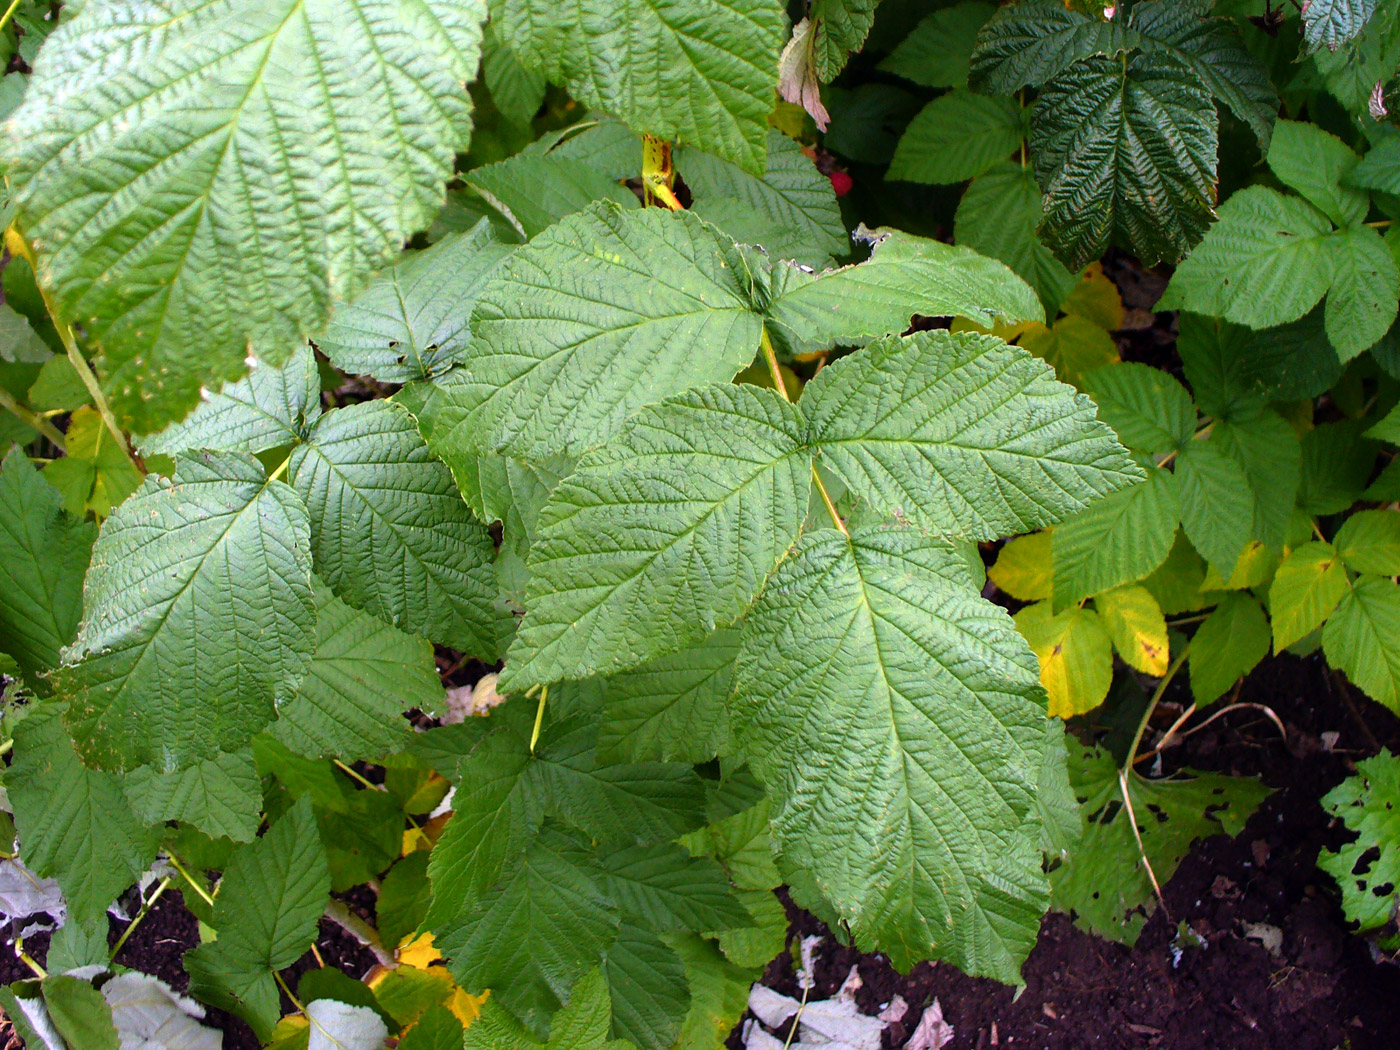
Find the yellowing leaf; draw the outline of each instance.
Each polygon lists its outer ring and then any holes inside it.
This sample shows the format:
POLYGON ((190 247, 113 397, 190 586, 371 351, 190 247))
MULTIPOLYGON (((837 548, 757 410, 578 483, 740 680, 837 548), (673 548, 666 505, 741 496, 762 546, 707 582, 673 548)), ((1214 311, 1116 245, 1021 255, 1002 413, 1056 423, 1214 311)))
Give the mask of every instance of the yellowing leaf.
POLYGON ((1077 387, 1081 386, 1083 374, 1098 367, 1119 362, 1119 357, 1116 344, 1103 328, 1077 315, 1068 315, 1055 322, 1053 328, 1037 325, 1032 327, 1021 336, 1019 342, 1024 349, 1044 360, 1054 368, 1058 378, 1077 387))
POLYGON ((488 997, 489 993, 478 995, 471 994, 454 985, 453 991, 446 1004, 451 1011, 464 1026, 468 1026, 479 1017, 481 1008, 488 997))
POLYGON ((1021 601, 1040 601, 1051 597, 1053 586, 1053 565, 1051 547, 1051 534, 1048 530, 1012 539, 1001 548, 996 562, 988 571, 988 575, 1003 592, 1021 601))
POLYGON ((420 827, 409 827, 403 832, 401 852, 401 856, 406 856, 414 852, 422 850, 431 850, 433 843, 420 827))
POLYGON ((441 961, 442 955, 435 945, 431 933, 421 933, 407 939, 399 948, 396 954, 398 961, 403 965, 426 969, 435 962, 441 961))
POLYGON ((1065 313, 1080 317, 1107 331, 1115 331, 1123 327, 1125 313, 1120 294, 1116 286, 1103 272, 1101 263, 1096 261, 1088 266, 1060 309, 1065 313))
POLYGON ((1112 644, 1099 615, 1094 611, 1075 606, 1055 615, 1049 602, 1041 602, 1025 608, 1014 616, 1015 624, 1039 660, 1042 684, 1049 695, 1048 713, 1052 716, 1065 718, 1092 710, 1104 701, 1112 680, 1112 644))
POLYGON ((1129 666, 1155 677, 1162 677, 1167 672, 1169 657, 1167 628, 1162 611, 1156 600, 1146 588, 1139 585, 1130 585, 1109 591, 1095 597, 1095 606, 1118 653, 1129 666))
POLYGON ((999 321, 990 328, 984 327, 967 318, 955 317, 950 328, 954 333, 969 332, 993 335, 1007 342, 1012 342, 1028 331, 1045 329, 1045 325, 1032 321, 1009 322, 999 321))
POLYGON ((1208 565, 1201 587, 1202 592, 1248 589, 1264 585, 1270 580, 1279 563, 1279 557, 1258 540, 1251 540, 1242 549, 1228 581, 1224 580, 1216 567, 1208 565))
POLYGON ((112 509, 140 486, 143 476, 125 452, 120 449, 95 409, 85 406, 72 413, 66 436, 67 454, 44 467, 42 475, 62 493, 64 509, 78 518, 90 509, 100 518, 108 516, 112 509))

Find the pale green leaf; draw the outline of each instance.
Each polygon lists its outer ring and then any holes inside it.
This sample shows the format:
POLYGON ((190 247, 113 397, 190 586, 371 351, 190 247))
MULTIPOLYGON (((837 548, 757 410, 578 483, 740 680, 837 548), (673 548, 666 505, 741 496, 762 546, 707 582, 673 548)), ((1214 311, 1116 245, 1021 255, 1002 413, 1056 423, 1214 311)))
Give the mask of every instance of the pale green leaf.
POLYGON ((280 368, 259 362, 245 378, 227 383, 195 408, 185 419, 139 441, 143 453, 172 455, 192 449, 212 449, 256 453, 298 442, 321 415, 320 379, 314 354, 308 346, 300 346, 280 368))
POLYGON ((276 701, 293 696, 314 650, 316 617, 311 587, 310 528, 305 507, 288 485, 266 479, 259 464, 246 454, 205 452, 179 461, 173 480, 154 475, 108 519, 95 546, 85 588, 86 615, 55 679, 60 693, 71 701, 65 718, 80 751, 92 764, 129 768, 149 762, 164 770, 182 767, 241 746, 276 716, 276 701))
POLYGON ((401 746, 410 728, 402 715, 411 708, 434 714, 442 708, 444 694, 429 641, 401 631, 345 604, 321 584, 317 589, 318 620, 316 648, 296 696, 281 706, 277 720, 270 729, 272 736, 294 752, 307 757, 334 756, 348 761, 379 758, 401 746))
POLYGON ((1332 544, 1317 541, 1303 544, 1291 552, 1278 567, 1269 590, 1269 603, 1275 652, 1280 652, 1322 625, 1350 589, 1346 571, 1332 544))
POLYGON ((967 87, 970 57, 979 32, 996 10, 995 6, 982 0, 960 0, 924 17, 879 64, 880 69, 928 87, 954 88, 967 87))
POLYGON ((1180 260, 1201 240, 1214 214, 1217 132, 1215 111, 1209 90, 1184 59, 1166 50, 1141 51, 1125 59, 1094 57, 1071 67, 1044 86, 1032 112, 1031 139, 1036 175, 1044 191, 1044 217, 1039 232, 1047 244, 1072 271, 1099 257, 1111 242, 1129 248, 1146 263, 1180 260))
POLYGON ((45 1003, 54 1026, 63 1036, 69 1047, 85 1050, 119 1050, 119 1037, 113 1021, 112 1011, 100 991, 87 981, 71 976, 50 976, 41 982, 45 1003))
POLYGON ((1356 572, 1388 576, 1400 575, 1400 513, 1391 510, 1362 510, 1352 515, 1343 523, 1334 540, 1337 553, 1348 568, 1356 572))
POLYGON ((1114 587, 1141 580, 1159 567, 1171 551, 1179 519, 1179 479, 1166 470, 1153 470, 1145 483, 1115 493, 1055 527, 1052 533, 1054 603, 1058 609, 1114 587))
POLYGON ((1356 153, 1338 138, 1314 124, 1281 119, 1276 124, 1273 138, 1267 154, 1268 165, 1284 184, 1296 190, 1307 200, 1322 211, 1339 227, 1357 225, 1365 219, 1369 204, 1367 194, 1343 184, 1361 160, 1356 153))
POLYGON ((1041 191, 1029 169, 1010 161, 993 167, 972 181, 961 197, 955 217, 956 242, 984 255, 1002 261, 1036 290, 1049 317, 1063 303, 1077 280, 1038 238, 1035 231, 1042 213, 1041 191))
POLYGON ((1190 396, 1177 380, 1167 372, 1138 363, 1125 363, 1098 368, 1084 375, 1083 388, 1097 406, 1099 418, 1111 428, 1129 449, 1159 455, 1178 451, 1195 434, 1196 408, 1190 396))
POLYGON ((1197 630, 1190 643, 1189 656, 1191 690, 1197 706, 1205 706, 1221 696, 1268 655, 1270 638, 1269 622, 1259 602, 1248 594, 1236 591, 1227 594, 1197 630))
POLYGON ((757 174, 762 171, 769 112, 778 80, 778 60, 788 23, 781 0, 709 0, 700 7, 678 0, 588 0, 564 7, 550 0, 500 0, 500 34, 528 68, 538 68, 586 106, 607 110, 637 131, 700 146, 757 174))
POLYGON ((1112 56, 1139 45, 1139 35, 1120 21, 1107 21, 1067 6, 1059 0, 1023 0, 1001 7, 980 32, 971 60, 970 83, 974 90, 990 94, 1012 94, 1022 88, 1039 86, 1094 55, 1112 56))
POLYGON ((1113 652, 1111 639, 1097 611, 1074 605, 1056 614, 1049 602, 1040 602, 1020 610, 1014 618, 1015 625, 1039 661, 1041 682, 1049 699, 1048 712, 1052 717, 1068 718, 1091 711, 1103 702, 1112 683, 1113 671, 1113 652))
POLYGON ((90 510, 99 518, 106 518, 112 510, 140 487, 143 477, 125 450, 117 444, 95 408, 85 406, 72 413, 66 433, 66 455, 48 463, 43 470, 44 478, 62 493, 64 508, 73 516, 80 517, 90 510))
POLYGON ((15 758, 4 776, 20 842, 20 857, 36 875, 57 879, 74 920, 90 928, 105 921, 105 910, 115 897, 128 888, 155 858, 159 836, 137 819, 123 793, 120 777, 87 768, 76 754, 55 707, 45 707, 33 712, 15 727, 15 758))
POLYGON ((1332 876, 1341 892, 1343 910, 1349 922, 1356 923, 1362 932, 1384 928, 1394 922, 1400 883, 1400 775, 1400 761, 1386 748, 1376 756, 1356 762, 1356 773, 1324 795, 1321 805, 1360 837, 1334 851, 1325 848, 1318 854, 1318 867, 1332 876))
POLYGON ((1179 482, 1181 523, 1186 535, 1208 563, 1228 579, 1241 552, 1251 538, 1254 509, 1248 477, 1240 463, 1215 441, 1193 441, 1186 446, 1178 457, 1175 470, 1179 482))
POLYGON ((463 358, 470 335, 468 324, 477 296, 513 247, 499 242, 484 219, 466 233, 450 234, 422 252, 405 252, 392 266, 375 277, 353 301, 337 305, 330 325, 315 343, 336 367, 348 373, 370 375, 384 383, 403 383, 443 373, 463 358))
POLYGON ((262 808, 262 789, 251 750, 245 749, 234 752, 225 752, 182 770, 166 773, 152 766, 139 766, 124 777, 123 787, 133 810, 143 823, 154 824, 175 820, 187 823, 213 838, 224 836, 238 842, 249 842, 256 836, 262 808))
POLYGON ((396 626, 466 652, 488 657, 495 655, 493 546, 486 528, 471 515, 448 470, 425 446, 413 419, 403 407, 391 401, 378 400, 347 406, 325 415, 292 454, 289 481, 304 500, 313 520, 312 545, 316 568, 339 598, 396 626))
POLYGON ((1025 531, 1069 517, 1103 496, 1127 486, 1144 476, 1095 415, 1088 399, 1054 380, 1045 365, 994 337, 933 331, 882 340, 825 368, 806 387, 800 406, 807 421, 809 441, 820 451, 823 464, 838 474, 859 498, 870 501, 878 514, 899 514, 923 529, 982 540, 1025 531))
POLYGON ((943 185, 961 182, 981 174, 1005 159, 1021 146, 1025 132, 1022 107, 1015 99, 980 95, 958 89, 932 100, 910 123, 901 138, 886 176, 890 179, 943 185))
POLYGON ((1329 663, 1344 672, 1350 681, 1372 698, 1396 711, 1400 711, 1400 585, 1381 577, 1368 576, 1359 578, 1328 619, 1323 630, 1323 649, 1329 663))
POLYGON ((526 617, 511 648, 500 685, 506 689, 626 670, 650 659, 694 645, 741 614, 797 534, 806 508, 811 465, 798 412, 772 391, 746 386, 708 386, 639 412, 613 442, 584 457, 576 471, 555 488, 540 518, 537 540, 530 554, 526 617))
POLYGON ((13 449, 5 455, 0 471, 0 650, 12 657, 26 675, 35 676, 58 665, 62 647, 73 641, 83 611, 83 581, 96 531, 91 523, 71 518, 61 509, 59 494, 39 476, 21 449, 13 449))
POLYGON ((865 951, 879 946, 900 967, 925 958, 947 959, 966 972, 1014 981, 1036 935, 1045 892, 1038 848, 1017 830, 1033 805, 1044 743, 1044 708, 1033 659, 1004 612, 981 599, 967 583, 966 568, 952 547, 898 526, 857 530, 849 537, 830 529, 807 535, 780 568, 746 621, 736 687, 741 746, 774 796, 774 830, 785 869, 802 872, 865 951))
POLYGON ((236 0, 178 0, 140 9, 98 4, 54 30, 0 151, 17 191, 24 228, 40 256, 40 274, 67 319, 83 323, 102 353, 105 386, 120 415, 138 431, 154 431, 194 406, 200 386, 238 378, 249 350, 276 364, 326 321, 332 300, 351 296, 413 233, 431 221, 470 130, 470 99, 461 86, 474 76, 486 4, 480 0, 358 0, 337 4, 279 0, 250 7, 236 0), (83 178, 73 178, 73 157, 82 156, 83 178))

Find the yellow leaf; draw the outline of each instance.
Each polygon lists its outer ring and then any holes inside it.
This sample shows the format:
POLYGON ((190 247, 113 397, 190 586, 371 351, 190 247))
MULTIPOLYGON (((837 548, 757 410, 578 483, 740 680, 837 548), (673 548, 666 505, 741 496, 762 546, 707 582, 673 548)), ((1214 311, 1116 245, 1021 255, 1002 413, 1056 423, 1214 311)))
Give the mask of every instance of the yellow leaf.
POLYGON ((421 828, 412 827, 405 829, 403 834, 401 855, 406 856, 420 850, 431 850, 433 843, 421 828))
POLYGON ((436 949, 431 933, 410 934, 395 954, 401 964, 423 969, 442 959, 441 953, 436 949))
POLYGON ((1053 367, 1059 380, 1080 387, 1084 373, 1098 367, 1118 362, 1119 357, 1116 344, 1106 331, 1095 324, 1076 315, 1068 315, 1060 319, 1049 329, 1039 325, 1026 332, 1019 340, 1021 346, 1053 367))
POLYGON ((1104 701, 1112 680, 1112 644, 1098 613, 1076 606, 1055 615, 1048 601, 1028 606, 1014 616, 1015 624, 1037 657, 1041 670, 1041 681, 1049 697, 1048 713, 1052 716, 1065 718, 1092 710, 1104 701))
POLYGON ((955 317, 952 322, 951 329, 954 333, 970 332, 993 335, 1007 342, 1013 342, 1025 332, 1035 329, 1044 329, 1044 325, 1037 322, 1026 321, 1016 322, 1005 322, 999 321, 990 328, 986 328, 967 318, 955 317))
POLYGON ((481 1007, 489 996, 489 992, 481 995, 474 995, 466 992, 459 987, 454 986, 454 990, 451 997, 447 1002, 447 1006, 462 1023, 464 1027, 468 1026, 479 1017, 481 1007))
POLYGON ((1103 272, 1101 263, 1093 262, 1086 269, 1060 309, 1065 313, 1080 317, 1107 331, 1115 331, 1123 327, 1125 313, 1120 294, 1116 286, 1103 272))
POLYGON ((1204 594, 1213 591, 1241 590, 1262 586, 1270 580, 1279 563, 1279 556, 1270 550, 1260 541, 1252 540, 1242 549, 1229 581, 1225 581, 1215 567, 1208 565, 1201 589, 1204 594))
POLYGON ((283 1016, 275 1027, 270 1041, 267 1045, 267 1050, 290 1050, 294 1048, 307 1046, 309 1022, 305 1016, 299 1014, 283 1016))
POLYGON ((1017 599, 1023 601, 1039 601, 1052 597, 1053 567, 1051 548, 1051 534, 1048 530, 1012 539, 1001 548, 996 562, 988 571, 988 575, 1000 590, 1017 599))
POLYGON ((1130 585, 1109 591, 1095 597, 1095 606, 1118 653, 1129 666, 1155 677, 1165 676, 1169 661, 1167 626, 1161 608, 1150 592, 1140 585, 1130 585))

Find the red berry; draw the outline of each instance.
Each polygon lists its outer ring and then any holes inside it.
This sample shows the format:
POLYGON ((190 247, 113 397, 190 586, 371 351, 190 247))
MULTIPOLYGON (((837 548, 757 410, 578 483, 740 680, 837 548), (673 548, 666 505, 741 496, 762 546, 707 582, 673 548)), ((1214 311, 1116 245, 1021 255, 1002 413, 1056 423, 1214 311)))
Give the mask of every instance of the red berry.
POLYGON ((849 193, 853 186, 853 179, 847 172, 839 170, 834 170, 829 176, 835 194, 838 198, 844 196, 849 193))

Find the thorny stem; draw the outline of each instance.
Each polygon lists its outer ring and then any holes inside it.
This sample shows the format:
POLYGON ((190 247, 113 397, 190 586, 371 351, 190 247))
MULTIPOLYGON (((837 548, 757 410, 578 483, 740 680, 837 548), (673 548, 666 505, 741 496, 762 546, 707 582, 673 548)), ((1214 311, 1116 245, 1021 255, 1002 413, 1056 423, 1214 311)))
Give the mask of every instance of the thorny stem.
MULTIPOLYGON (((761 348, 776 390, 786 401, 791 402, 791 398, 786 388, 776 356, 776 352, 765 325, 761 330, 761 348)), ((849 532, 837 511, 828 491, 825 486, 813 460, 811 471, 813 480, 834 525, 845 535, 849 536, 849 532)))
POLYGON ((0 386, 0 408, 6 409, 27 425, 36 430, 57 447, 66 452, 65 436, 45 418, 18 402, 8 390, 0 386))
POLYGON ((541 690, 535 718, 529 745, 529 750, 533 754, 540 735, 549 688, 546 684, 541 690))
POLYGON ((173 881, 172 877, 165 877, 150 898, 144 902, 138 913, 121 935, 109 953, 109 962, 114 960, 128 939, 148 914, 167 889, 172 885, 173 881))

